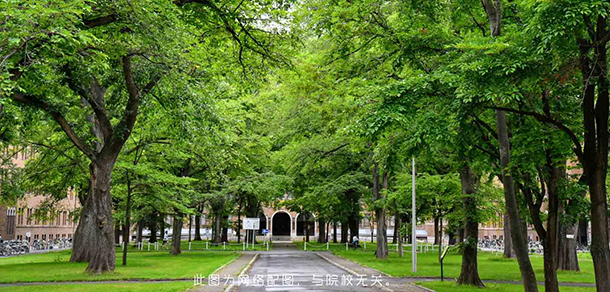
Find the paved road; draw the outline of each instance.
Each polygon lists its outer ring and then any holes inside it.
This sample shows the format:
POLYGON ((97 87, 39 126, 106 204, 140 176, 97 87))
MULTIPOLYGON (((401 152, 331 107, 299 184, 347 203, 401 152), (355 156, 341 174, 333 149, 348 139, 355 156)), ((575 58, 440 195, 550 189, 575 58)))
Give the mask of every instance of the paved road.
POLYGON ((371 275, 359 277, 353 276, 346 271, 328 262, 315 253, 299 251, 292 247, 282 247, 274 244, 273 252, 259 254, 259 258, 248 273, 248 281, 241 285, 236 285, 232 291, 258 292, 267 291, 271 292, 286 291, 352 291, 356 292, 365 291, 382 291, 378 286, 387 284, 382 278, 376 278, 371 275), (375 283, 376 287, 371 287, 375 279, 380 281, 375 283), (347 281, 351 279, 351 285, 347 281))

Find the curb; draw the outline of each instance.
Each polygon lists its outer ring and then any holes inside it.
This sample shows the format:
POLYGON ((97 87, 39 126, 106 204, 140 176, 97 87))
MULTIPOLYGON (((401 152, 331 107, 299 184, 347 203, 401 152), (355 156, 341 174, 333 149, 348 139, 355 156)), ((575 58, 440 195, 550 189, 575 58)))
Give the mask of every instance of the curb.
POLYGON ((241 255, 237 257, 228 262, 216 269, 211 273, 208 276, 208 277, 213 274, 215 274, 222 269, 233 262, 240 258, 242 254, 244 253, 240 254, 241 255))
MULTIPOLYGON (((258 259, 259 255, 259 253, 256 253, 252 259, 250 261, 242 270, 238 275, 238 277, 244 276, 244 275, 250 268, 254 262, 258 259)), ((235 285, 235 283, 233 282, 227 287, 222 291, 227 292, 228 292, 232 290, 235 285)))

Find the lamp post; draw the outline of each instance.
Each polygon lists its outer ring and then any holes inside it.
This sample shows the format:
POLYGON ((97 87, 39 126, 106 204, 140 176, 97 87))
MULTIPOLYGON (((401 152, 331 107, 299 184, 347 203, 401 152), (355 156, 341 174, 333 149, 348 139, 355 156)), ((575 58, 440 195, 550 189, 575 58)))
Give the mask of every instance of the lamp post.
POLYGON ((416 223, 416 210, 415 203, 416 205, 415 198, 416 194, 415 187, 415 160, 412 156, 412 273, 416 273, 417 269, 417 258, 416 223))

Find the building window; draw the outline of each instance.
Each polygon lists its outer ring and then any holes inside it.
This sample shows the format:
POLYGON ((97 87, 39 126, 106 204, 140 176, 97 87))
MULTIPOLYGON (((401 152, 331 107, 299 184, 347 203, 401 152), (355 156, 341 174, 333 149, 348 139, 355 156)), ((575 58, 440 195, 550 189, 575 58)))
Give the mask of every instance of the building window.
POLYGON ((62 226, 63 224, 64 226, 67 225, 67 212, 65 211, 61 213, 63 214, 62 226))
POLYGON ((46 234, 42 234, 42 240, 46 240, 46 234))
POLYGON ((60 216, 61 218, 61 212, 58 212, 56 216, 57 216, 56 219, 56 225, 59 225, 57 226, 62 225, 59 223, 61 223, 60 219, 61 220, 60 216))
POLYGON ((68 238, 71 239, 72 238, 72 234, 68 234, 68 238))
POLYGON ((32 216, 32 210, 33 209, 29 208, 27 210, 27 222, 26 222, 27 224, 25 225, 31 225, 32 221, 31 214, 32 216))

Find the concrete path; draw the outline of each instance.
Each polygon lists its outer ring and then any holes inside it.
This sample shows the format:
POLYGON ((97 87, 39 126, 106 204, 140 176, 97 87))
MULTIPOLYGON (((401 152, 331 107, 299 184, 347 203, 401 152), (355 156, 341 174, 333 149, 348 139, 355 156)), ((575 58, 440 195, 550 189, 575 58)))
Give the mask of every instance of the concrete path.
POLYGON ((240 257, 220 268, 212 274, 209 278, 207 277, 201 281, 203 285, 197 285, 189 291, 206 292, 219 292, 227 290, 231 287, 234 282, 242 272, 247 272, 243 269, 247 269, 255 261, 258 256, 256 252, 250 253, 242 253, 240 257))
POLYGON ((280 245, 274 244, 273 252, 259 253, 260 258, 253 264, 249 272, 238 281, 231 291, 252 292, 304 291, 352 291, 356 292, 371 291, 395 291, 416 292, 425 291, 409 284, 407 289, 395 290, 388 287, 391 285, 389 277, 383 275, 378 271, 360 266, 356 264, 346 267, 333 261, 341 259, 329 253, 320 253, 306 252, 296 249, 292 244, 280 245), (360 272, 354 272, 351 268, 360 272))

